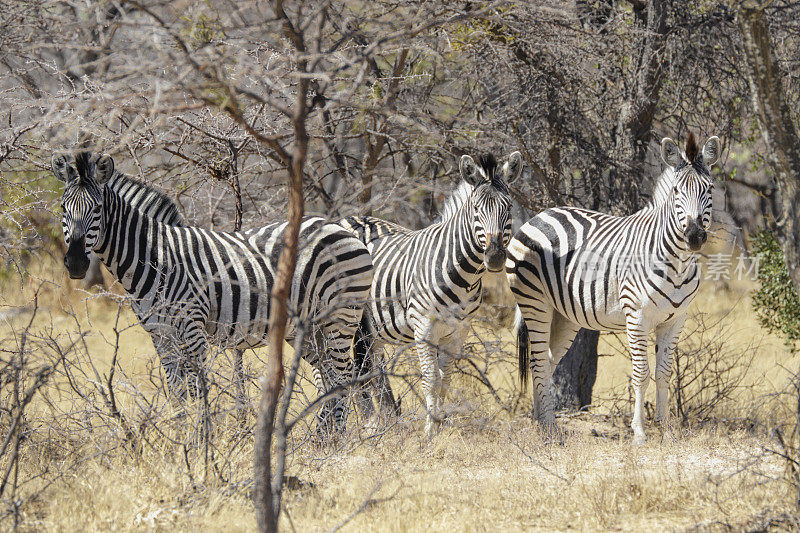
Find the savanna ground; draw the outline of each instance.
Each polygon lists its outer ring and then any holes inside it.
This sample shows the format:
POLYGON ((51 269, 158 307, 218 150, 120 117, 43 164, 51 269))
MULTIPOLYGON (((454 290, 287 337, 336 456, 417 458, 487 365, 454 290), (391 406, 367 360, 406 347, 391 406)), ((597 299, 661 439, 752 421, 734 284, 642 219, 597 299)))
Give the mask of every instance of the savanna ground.
MULTIPOLYGON (((606 530, 796 528, 796 489, 790 482, 772 430, 789 428, 792 421, 791 377, 799 362, 779 340, 761 331, 750 308, 748 283, 708 283, 696 300, 682 345, 685 354, 678 364, 690 365, 689 357, 710 363, 703 373, 688 369, 683 376, 696 378, 684 390, 684 421, 676 412, 672 429, 666 433, 648 423, 649 442, 640 448, 631 444, 629 364, 617 336, 602 335, 594 406, 586 413, 559 418, 568 435, 564 444, 546 444, 529 415, 530 394, 519 396, 510 333, 476 325, 471 342, 481 356, 460 364, 447 405, 450 418, 441 432, 429 443, 423 433, 424 413, 415 394, 416 367, 412 358, 399 366, 408 377, 394 379, 395 392, 402 397, 403 416, 375 431, 365 429, 353 413, 347 433, 336 445, 315 448, 307 439, 313 419, 296 427, 290 446, 282 527, 286 530, 435 530, 440 531, 568 529, 606 530)), ((123 530, 251 530, 255 527, 250 484, 252 477, 252 413, 243 428, 233 414, 229 389, 231 363, 222 353, 215 358, 214 435, 210 449, 196 447, 192 408, 185 415, 163 395, 160 370, 149 338, 137 324, 127 305, 77 289, 51 265, 24 284, 12 277, 2 283, 0 335, 4 357, 19 348, 24 329, 30 368, 54 363, 56 370, 25 412, 26 436, 20 446, 20 469, 10 472, 17 489, 3 511, 4 528, 17 522, 23 529, 70 531, 123 530), (122 424, 111 412, 113 404, 141 437, 140 451, 126 444, 122 424), (37 309, 32 321, 33 291, 38 288, 37 309)), ((246 355, 248 375, 258 377, 262 350, 246 355)), ((312 390, 306 381, 298 389, 292 411, 299 412, 312 390)), ((249 398, 257 402, 257 380, 250 381, 249 398)), ((652 383, 647 396, 654 402, 655 387, 652 383)), ((4 437, 9 417, 3 414, 4 437)))

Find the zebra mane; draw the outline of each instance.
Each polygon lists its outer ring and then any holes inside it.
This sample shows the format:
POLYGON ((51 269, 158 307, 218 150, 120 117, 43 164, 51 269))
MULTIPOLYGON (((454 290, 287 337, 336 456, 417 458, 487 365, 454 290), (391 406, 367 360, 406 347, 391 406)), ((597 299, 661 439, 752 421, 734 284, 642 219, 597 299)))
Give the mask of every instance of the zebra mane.
POLYGON ((91 159, 91 153, 87 151, 81 151, 76 153, 74 157, 75 161, 75 169, 78 175, 78 183, 85 183, 85 180, 90 179, 93 175, 93 163, 91 159))
POLYGON ((644 209, 645 210, 651 210, 663 205, 667 201, 669 197, 678 175, 676 171, 670 167, 667 166, 657 181, 650 201, 644 209))
POLYGON ((184 226, 184 221, 176 203, 163 192, 150 185, 116 171, 106 185, 117 193, 124 202, 134 208, 142 214, 160 222, 174 226, 184 226))
POLYGON ((508 185, 503 178, 502 174, 498 172, 499 163, 491 152, 478 156, 478 165, 483 171, 486 177, 494 188, 506 193, 509 193, 508 185))
POLYGON ((693 132, 690 131, 686 143, 686 147, 685 151, 686 159, 689 163, 694 163, 699 153, 699 148, 697 144, 696 139, 693 132))
POLYGON ((437 218, 435 222, 442 222, 453 218, 455 215, 467 201, 474 188, 471 184, 466 181, 462 180, 445 200, 442 206, 440 214, 437 218))

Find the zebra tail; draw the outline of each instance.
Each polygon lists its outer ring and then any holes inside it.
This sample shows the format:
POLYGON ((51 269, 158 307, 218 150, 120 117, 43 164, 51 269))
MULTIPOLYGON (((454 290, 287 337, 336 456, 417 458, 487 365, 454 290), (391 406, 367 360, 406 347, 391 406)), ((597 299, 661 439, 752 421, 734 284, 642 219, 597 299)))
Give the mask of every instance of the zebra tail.
POLYGON ((515 316, 514 327, 516 333, 520 382, 523 391, 527 390, 527 386, 529 375, 530 346, 528 330, 520 309, 517 305, 515 316))

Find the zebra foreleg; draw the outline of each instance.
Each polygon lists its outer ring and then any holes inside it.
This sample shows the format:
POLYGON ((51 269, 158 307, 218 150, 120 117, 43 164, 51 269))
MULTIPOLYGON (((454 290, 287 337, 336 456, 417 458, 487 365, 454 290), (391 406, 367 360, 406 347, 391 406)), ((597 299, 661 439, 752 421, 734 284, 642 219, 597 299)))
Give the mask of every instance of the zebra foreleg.
POLYGON ((629 316, 627 320, 627 337, 633 365, 632 377, 635 399, 633 420, 631 424, 634 434, 634 443, 639 444, 646 442, 646 436, 644 430, 644 403, 646 390, 649 384, 650 376, 647 354, 648 330, 643 325, 639 317, 629 316))
POLYGON ((188 398, 199 399, 203 402, 201 409, 201 441, 209 437, 211 429, 211 423, 208 405, 208 383, 204 367, 207 345, 203 330, 199 326, 191 325, 185 328, 181 334, 169 334, 162 331, 150 332, 154 345, 159 356, 164 370, 169 393, 182 402, 188 398))
POLYGON ((655 378, 657 390, 656 415, 656 421, 658 425, 668 429, 669 417, 669 380, 671 376, 674 350, 685 321, 685 315, 681 315, 666 323, 659 325, 656 329, 656 363, 655 378))
POLYGON ((422 390, 426 403, 427 415, 425 429, 426 434, 429 438, 433 436, 443 418, 443 414, 440 410, 440 403, 438 394, 441 389, 441 375, 439 371, 438 358, 436 345, 439 340, 439 336, 435 334, 435 329, 433 321, 425 320, 422 327, 415 328, 415 336, 416 346, 422 374, 422 390))
POLYGON ((444 407, 444 403, 449 389, 456 358, 460 356, 463 337, 466 328, 460 328, 451 337, 450 341, 438 349, 438 362, 440 377, 440 387, 437 395, 438 409, 442 416, 446 418, 446 413, 444 407))
POLYGON ((250 403, 246 393, 244 372, 243 365, 243 356, 244 350, 240 349, 234 349, 233 373, 234 387, 234 392, 236 396, 236 417, 240 426, 244 427, 246 425, 247 415, 250 410, 250 403))

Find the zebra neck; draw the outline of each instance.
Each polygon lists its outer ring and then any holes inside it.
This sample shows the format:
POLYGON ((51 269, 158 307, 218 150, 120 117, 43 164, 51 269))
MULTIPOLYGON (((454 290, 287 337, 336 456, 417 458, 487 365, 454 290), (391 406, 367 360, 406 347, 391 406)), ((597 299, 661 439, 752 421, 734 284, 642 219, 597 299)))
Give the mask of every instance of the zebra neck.
POLYGON ((158 226, 156 222, 140 213, 129 205, 112 189, 104 187, 104 205, 101 220, 102 232, 94 251, 113 276, 120 282, 128 293, 137 298, 144 297, 153 283, 142 283, 146 280, 151 280, 158 262, 156 230, 158 226))
POLYGON ((479 281, 484 271, 483 256, 483 250, 479 244, 474 229, 474 214, 472 204, 468 202, 459 208, 455 215, 443 222, 441 226, 441 238, 453 244, 448 248, 452 251, 446 254, 443 260, 445 269, 450 270, 456 268, 461 271, 461 276, 467 284, 474 285, 479 281))
POLYGON ((653 248, 651 250, 659 264, 665 264, 674 276, 685 277, 693 275, 696 267, 696 255, 689 250, 683 239, 680 223, 675 213, 674 200, 672 197, 653 212, 656 237, 653 248))

